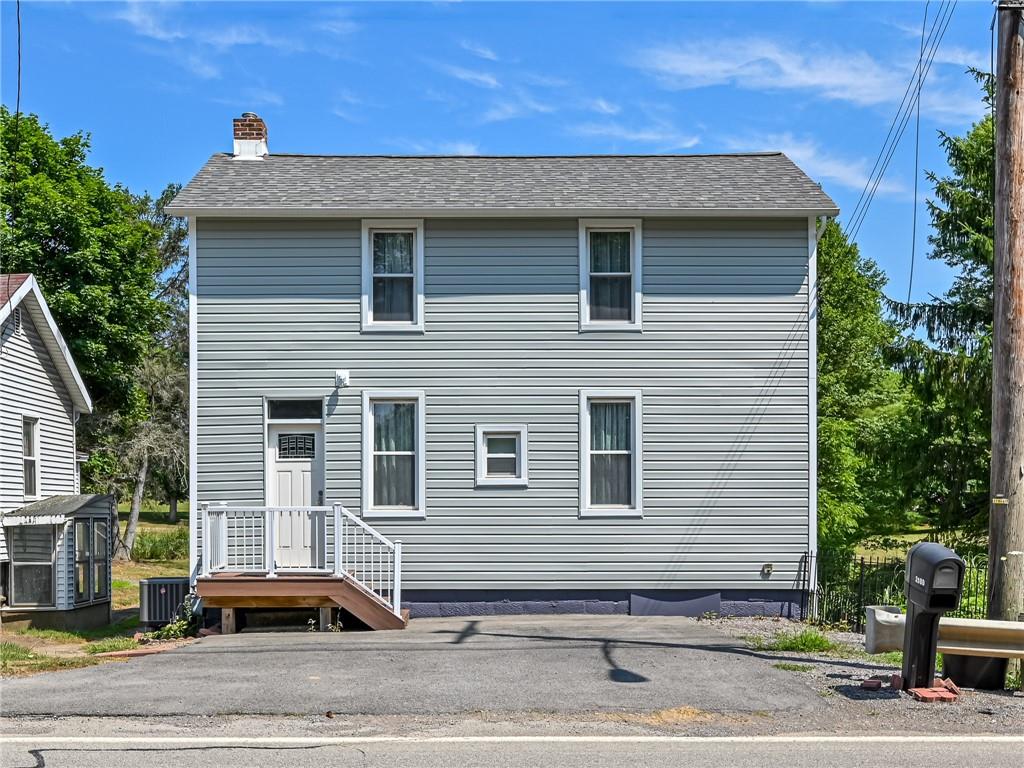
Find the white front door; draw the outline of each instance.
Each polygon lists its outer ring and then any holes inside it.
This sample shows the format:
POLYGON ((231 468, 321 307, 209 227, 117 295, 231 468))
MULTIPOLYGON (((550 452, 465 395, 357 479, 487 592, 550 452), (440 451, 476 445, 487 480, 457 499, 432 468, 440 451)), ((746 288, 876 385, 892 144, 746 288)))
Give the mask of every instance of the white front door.
POLYGON ((268 428, 268 507, 289 508, 276 514, 276 568, 312 568, 323 567, 324 554, 322 550, 325 515, 301 509, 323 505, 323 450, 322 429, 317 425, 304 424, 291 426, 274 424, 268 428))

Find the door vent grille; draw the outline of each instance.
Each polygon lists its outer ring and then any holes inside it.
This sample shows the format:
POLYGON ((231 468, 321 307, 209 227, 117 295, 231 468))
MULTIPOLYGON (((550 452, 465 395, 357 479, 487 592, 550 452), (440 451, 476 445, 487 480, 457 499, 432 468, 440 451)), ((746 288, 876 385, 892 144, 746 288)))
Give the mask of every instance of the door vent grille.
POLYGON ((279 434, 278 439, 278 459, 315 459, 315 436, 311 434, 279 434))

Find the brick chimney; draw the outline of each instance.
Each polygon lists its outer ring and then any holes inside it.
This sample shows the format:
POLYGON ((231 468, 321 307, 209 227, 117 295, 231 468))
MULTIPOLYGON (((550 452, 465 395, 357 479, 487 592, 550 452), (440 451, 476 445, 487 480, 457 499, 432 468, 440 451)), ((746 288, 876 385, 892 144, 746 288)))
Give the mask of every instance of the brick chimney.
POLYGON ((263 119, 253 112, 244 112, 241 117, 233 119, 234 157, 238 159, 261 160, 269 153, 267 141, 267 128, 263 119))

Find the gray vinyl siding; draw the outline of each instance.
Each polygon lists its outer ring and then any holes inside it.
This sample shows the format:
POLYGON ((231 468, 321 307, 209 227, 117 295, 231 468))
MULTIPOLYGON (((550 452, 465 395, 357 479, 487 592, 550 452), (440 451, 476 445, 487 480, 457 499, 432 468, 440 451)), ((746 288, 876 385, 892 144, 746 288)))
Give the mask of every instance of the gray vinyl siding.
MULTIPOLYGON (((25 505, 22 456, 22 424, 25 417, 37 418, 39 422, 39 497, 76 493, 76 466, 74 409, 71 398, 54 364, 27 311, 22 311, 21 331, 13 332, 13 317, 8 318, 0 332, 0 452, 0 513, 21 507, 25 505)), ((6 558, 6 548, 0 532, 0 558, 6 558)))
POLYGON ((367 519, 376 529, 405 543, 404 589, 515 588, 775 588, 798 585, 798 567, 809 536, 808 351, 808 241, 806 220, 647 219, 643 224, 643 333, 579 332, 578 220, 426 220, 425 225, 425 334, 360 334, 360 222, 356 220, 198 220, 197 225, 197 496, 200 501, 264 504, 263 396, 326 397, 326 495, 359 512, 362 389, 424 389, 426 420, 426 520, 367 519), (579 518, 579 390, 591 388, 643 390, 643 519, 579 518), (474 426, 480 422, 529 425, 529 488, 474 488, 474 426), (351 370, 352 387, 334 391, 334 370, 351 370), (764 562, 775 564, 770 581, 760 578, 764 562))

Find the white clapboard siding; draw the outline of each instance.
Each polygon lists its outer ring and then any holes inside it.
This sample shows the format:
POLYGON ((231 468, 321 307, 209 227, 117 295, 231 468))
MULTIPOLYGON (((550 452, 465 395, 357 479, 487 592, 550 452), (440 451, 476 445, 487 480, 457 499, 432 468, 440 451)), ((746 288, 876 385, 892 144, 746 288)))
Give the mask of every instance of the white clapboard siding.
POLYGON ((425 334, 419 335, 360 334, 360 222, 356 220, 201 220, 197 221, 197 496, 201 501, 264 504, 263 396, 326 397, 326 495, 358 513, 361 495, 361 393, 363 389, 424 389, 426 420, 426 520, 370 520, 385 536, 403 539, 405 589, 654 588, 754 588, 799 586, 798 568, 809 536, 808 321, 808 220, 649 219, 643 222, 643 333, 579 332, 578 222, 574 219, 425 221, 425 334), (579 519, 579 389, 618 387, 643 390, 643 519, 579 519), (483 422, 529 425, 529 488, 474 488, 474 427, 483 422), (352 387, 334 390, 335 369, 350 370, 352 387), (760 574, 765 562, 775 564, 770 584, 760 574))
MULTIPOLYGON (((39 496, 43 498, 59 494, 73 494, 76 490, 76 463, 74 409, 71 398, 28 312, 22 311, 20 330, 14 331, 13 313, 0 329, 0 513, 19 508, 25 505, 22 456, 22 424, 26 416, 38 419, 40 478, 39 496)), ((6 559, 6 546, 0 528, 0 558, 6 559)))

